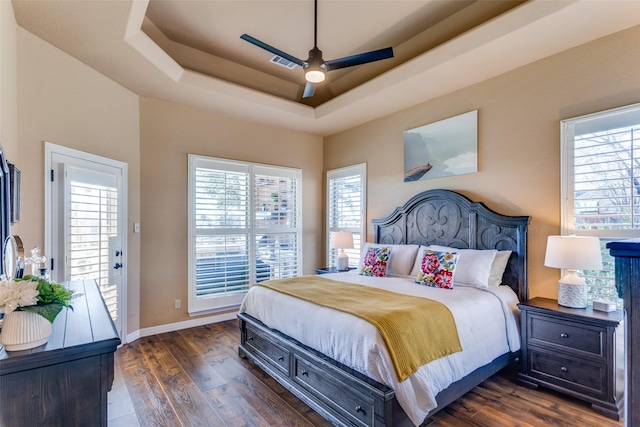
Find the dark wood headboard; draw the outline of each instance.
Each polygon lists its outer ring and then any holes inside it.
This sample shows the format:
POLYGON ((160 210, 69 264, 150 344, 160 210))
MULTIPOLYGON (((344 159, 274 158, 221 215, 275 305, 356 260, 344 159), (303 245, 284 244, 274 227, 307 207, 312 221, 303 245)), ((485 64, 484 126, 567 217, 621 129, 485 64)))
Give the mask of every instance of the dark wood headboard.
POLYGON ((527 232, 530 216, 509 216, 496 213, 480 202, 475 202, 456 192, 438 189, 425 191, 413 197, 401 207, 396 208, 387 218, 371 220, 374 227, 374 238, 376 243, 397 244, 443 245, 457 248, 511 250, 512 253, 503 277, 503 283, 511 286, 522 302, 528 298, 527 249, 527 232))

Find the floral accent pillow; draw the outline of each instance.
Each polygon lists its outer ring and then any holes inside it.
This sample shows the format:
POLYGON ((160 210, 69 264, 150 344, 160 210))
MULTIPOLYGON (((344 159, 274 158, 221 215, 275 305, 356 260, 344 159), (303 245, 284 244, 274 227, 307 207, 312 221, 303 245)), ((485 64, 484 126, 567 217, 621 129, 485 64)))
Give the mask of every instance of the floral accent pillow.
POLYGON ((429 286, 447 289, 452 289, 454 276, 459 254, 455 252, 442 252, 425 249, 420 269, 416 279, 416 283, 425 284, 429 286))
POLYGON ((368 248, 363 259, 359 274, 362 275, 376 277, 383 277, 387 275, 387 267, 391 251, 389 247, 379 247, 377 248, 368 248))

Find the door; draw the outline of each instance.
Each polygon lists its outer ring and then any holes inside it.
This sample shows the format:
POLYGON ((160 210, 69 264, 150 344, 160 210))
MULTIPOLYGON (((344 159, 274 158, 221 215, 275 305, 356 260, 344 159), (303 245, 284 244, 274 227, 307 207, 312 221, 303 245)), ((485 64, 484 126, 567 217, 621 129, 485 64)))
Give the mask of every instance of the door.
POLYGON ((48 190, 45 195, 47 207, 45 252, 50 258, 49 268, 52 280, 58 281, 92 279, 97 282, 118 332, 124 344, 126 293, 126 241, 125 230, 126 200, 125 187, 127 167, 124 163, 46 143, 48 190))

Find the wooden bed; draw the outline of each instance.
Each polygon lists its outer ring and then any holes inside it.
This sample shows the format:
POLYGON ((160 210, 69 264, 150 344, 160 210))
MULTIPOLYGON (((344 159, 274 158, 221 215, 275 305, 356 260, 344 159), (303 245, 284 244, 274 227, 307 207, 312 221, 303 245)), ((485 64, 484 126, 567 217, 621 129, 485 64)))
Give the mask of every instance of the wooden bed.
MULTIPOLYGON (((295 395, 336 426, 409 426, 413 425, 397 402, 392 389, 342 364, 263 324, 258 320, 244 313, 239 313, 241 341, 239 354, 255 363, 295 395)), ((456 192, 445 190, 428 190, 417 195, 385 218, 373 220, 375 242, 387 244, 413 244, 450 246, 458 248, 512 250, 502 282, 511 286, 521 301, 527 300, 527 238, 528 216, 508 216, 496 213, 481 203, 472 201, 456 192)), ((438 407, 431 411, 431 415, 446 406, 507 365, 516 357, 518 353, 505 353, 437 394, 438 407)))

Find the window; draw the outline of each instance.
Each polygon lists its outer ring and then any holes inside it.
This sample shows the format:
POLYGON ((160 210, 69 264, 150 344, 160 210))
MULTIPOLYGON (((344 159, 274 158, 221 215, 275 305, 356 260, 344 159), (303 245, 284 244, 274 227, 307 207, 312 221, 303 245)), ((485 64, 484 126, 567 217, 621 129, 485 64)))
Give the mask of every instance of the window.
POLYGON ((239 305, 251 284, 270 279, 297 276, 301 271, 300 170, 189 155, 189 314, 234 308, 239 305))
POLYGON ((353 233, 354 249, 344 249, 349 258, 349 267, 357 267, 359 260, 360 252, 366 231, 365 195, 366 191, 366 163, 327 171, 327 204, 326 208, 327 226, 326 246, 327 250, 327 263, 329 267, 335 267, 338 250, 329 248, 329 237, 331 231, 348 231, 353 233))
POLYGON ((563 121, 562 132, 562 234, 596 236, 600 238, 604 265, 604 271, 581 271, 589 287, 589 300, 605 300, 622 305, 615 288, 614 261, 605 246, 609 241, 626 239, 640 236, 640 104, 563 121))

